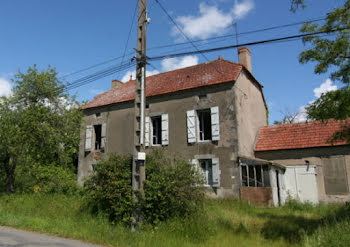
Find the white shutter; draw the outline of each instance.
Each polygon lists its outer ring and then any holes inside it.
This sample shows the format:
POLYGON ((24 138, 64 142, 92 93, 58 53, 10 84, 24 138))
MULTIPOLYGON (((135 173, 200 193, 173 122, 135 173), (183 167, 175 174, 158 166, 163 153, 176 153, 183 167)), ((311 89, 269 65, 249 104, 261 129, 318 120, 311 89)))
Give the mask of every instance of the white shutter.
POLYGON ((106 140, 106 123, 103 123, 101 127, 101 149, 104 149, 105 148, 106 140))
POLYGON ((93 127, 92 125, 88 125, 87 127, 86 125, 85 140, 85 151, 91 151, 92 147, 92 139, 93 131, 93 127))
POLYGON ((213 182, 213 187, 220 187, 220 174, 221 174, 219 166, 219 159, 217 158, 212 158, 212 166, 213 182))
POLYGON ((220 131, 219 114, 219 109, 216 105, 216 107, 211 107, 211 123, 212 139, 213 141, 217 141, 220 140, 220 131))
POLYGON ((161 122, 162 138, 162 145, 167 145, 169 144, 168 127, 169 127, 168 120, 168 114, 162 114, 161 117, 161 122))
POLYGON ((196 142, 196 118, 195 111, 193 110, 189 110, 191 111, 187 111, 187 131, 188 143, 192 143, 196 142))
POLYGON ((145 117, 145 146, 147 146, 147 148, 150 144, 150 117, 145 117))

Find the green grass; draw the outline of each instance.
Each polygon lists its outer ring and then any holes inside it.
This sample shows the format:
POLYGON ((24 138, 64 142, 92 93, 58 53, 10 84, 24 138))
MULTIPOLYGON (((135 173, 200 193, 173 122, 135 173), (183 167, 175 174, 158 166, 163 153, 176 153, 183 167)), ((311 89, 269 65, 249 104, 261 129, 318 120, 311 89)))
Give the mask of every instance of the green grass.
POLYGON ((293 202, 283 207, 277 208, 259 208, 240 201, 227 200, 221 201, 206 201, 204 209, 196 215, 188 219, 176 219, 161 223, 157 227, 143 226, 141 230, 133 232, 123 226, 112 226, 104 216, 94 217, 82 209, 83 199, 77 196, 34 194, 30 195, 0 196, 0 224, 28 230, 36 231, 111 246, 177 246, 181 247, 204 246, 266 246, 270 247, 285 246, 347 246, 350 241, 350 206, 332 205, 325 205, 315 206, 293 202))

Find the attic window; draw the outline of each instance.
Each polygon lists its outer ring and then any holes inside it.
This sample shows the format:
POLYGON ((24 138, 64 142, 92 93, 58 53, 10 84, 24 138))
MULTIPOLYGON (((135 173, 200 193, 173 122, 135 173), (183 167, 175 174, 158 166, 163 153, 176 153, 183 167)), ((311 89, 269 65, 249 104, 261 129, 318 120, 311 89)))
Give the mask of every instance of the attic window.
POLYGON ((96 119, 97 118, 101 116, 101 113, 99 112, 95 114, 96 119))
POLYGON ((198 96, 199 98, 199 100, 206 100, 207 99, 207 95, 206 94, 202 94, 198 96))

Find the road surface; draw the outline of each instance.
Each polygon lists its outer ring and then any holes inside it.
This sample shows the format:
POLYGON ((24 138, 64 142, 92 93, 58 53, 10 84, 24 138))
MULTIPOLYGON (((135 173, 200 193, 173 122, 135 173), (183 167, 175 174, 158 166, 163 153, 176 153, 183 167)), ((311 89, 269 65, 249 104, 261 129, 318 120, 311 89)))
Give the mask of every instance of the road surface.
POLYGON ((3 247, 103 247, 96 245, 88 244, 80 241, 67 239, 56 237, 35 233, 18 230, 12 228, 0 226, 0 246, 3 247))

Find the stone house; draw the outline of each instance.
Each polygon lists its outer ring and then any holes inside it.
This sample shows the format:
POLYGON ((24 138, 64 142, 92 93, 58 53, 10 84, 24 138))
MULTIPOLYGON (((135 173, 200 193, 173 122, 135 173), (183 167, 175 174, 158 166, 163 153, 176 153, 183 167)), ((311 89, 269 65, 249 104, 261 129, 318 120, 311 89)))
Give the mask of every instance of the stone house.
MULTIPOLYGON (((179 153, 184 158, 190 160, 202 171, 205 178, 209 194, 217 198, 230 197, 239 197, 241 185, 241 173, 239 165, 239 157, 247 157, 254 158, 254 149, 259 129, 267 124, 267 110, 261 84, 252 75, 251 57, 248 48, 242 47, 239 51, 239 63, 231 62, 220 57, 214 61, 146 77, 146 100, 145 137, 146 153, 153 149, 162 148, 171 153, 179 153)), ((111 89, 97 96, 83 108, 85 129, 81 133, 78 174, 78 181, 81 185, 84 179, 93 171, 93 166, 101 155, 108 153, 132 154, 133 150, 135 81, 131 80, 125 83, 114 80, 111 89)), ((265 177, 265 186, 269 186, 268 177, 265 177)), ((267 169, 264 165, 261 169, 262 174, 267 169)))
POLYGON ((350 201, 350 145, 344 141, 331 141, 334 134, 344 126, 350 124, 350 119, 342 121, 330 120, 325 123, 318 121, 302 123, 296 123, 262 127, 259 132, 259 137, 255 149, 255 156, 266 161, 280 164, 284 169, 279 171, 277 189, 274 197, 279 197, 280 203, 284 203, 289 197, 303 201, 309 201, 314 203, 323 202, 327 203, 329 202, 350 201))

